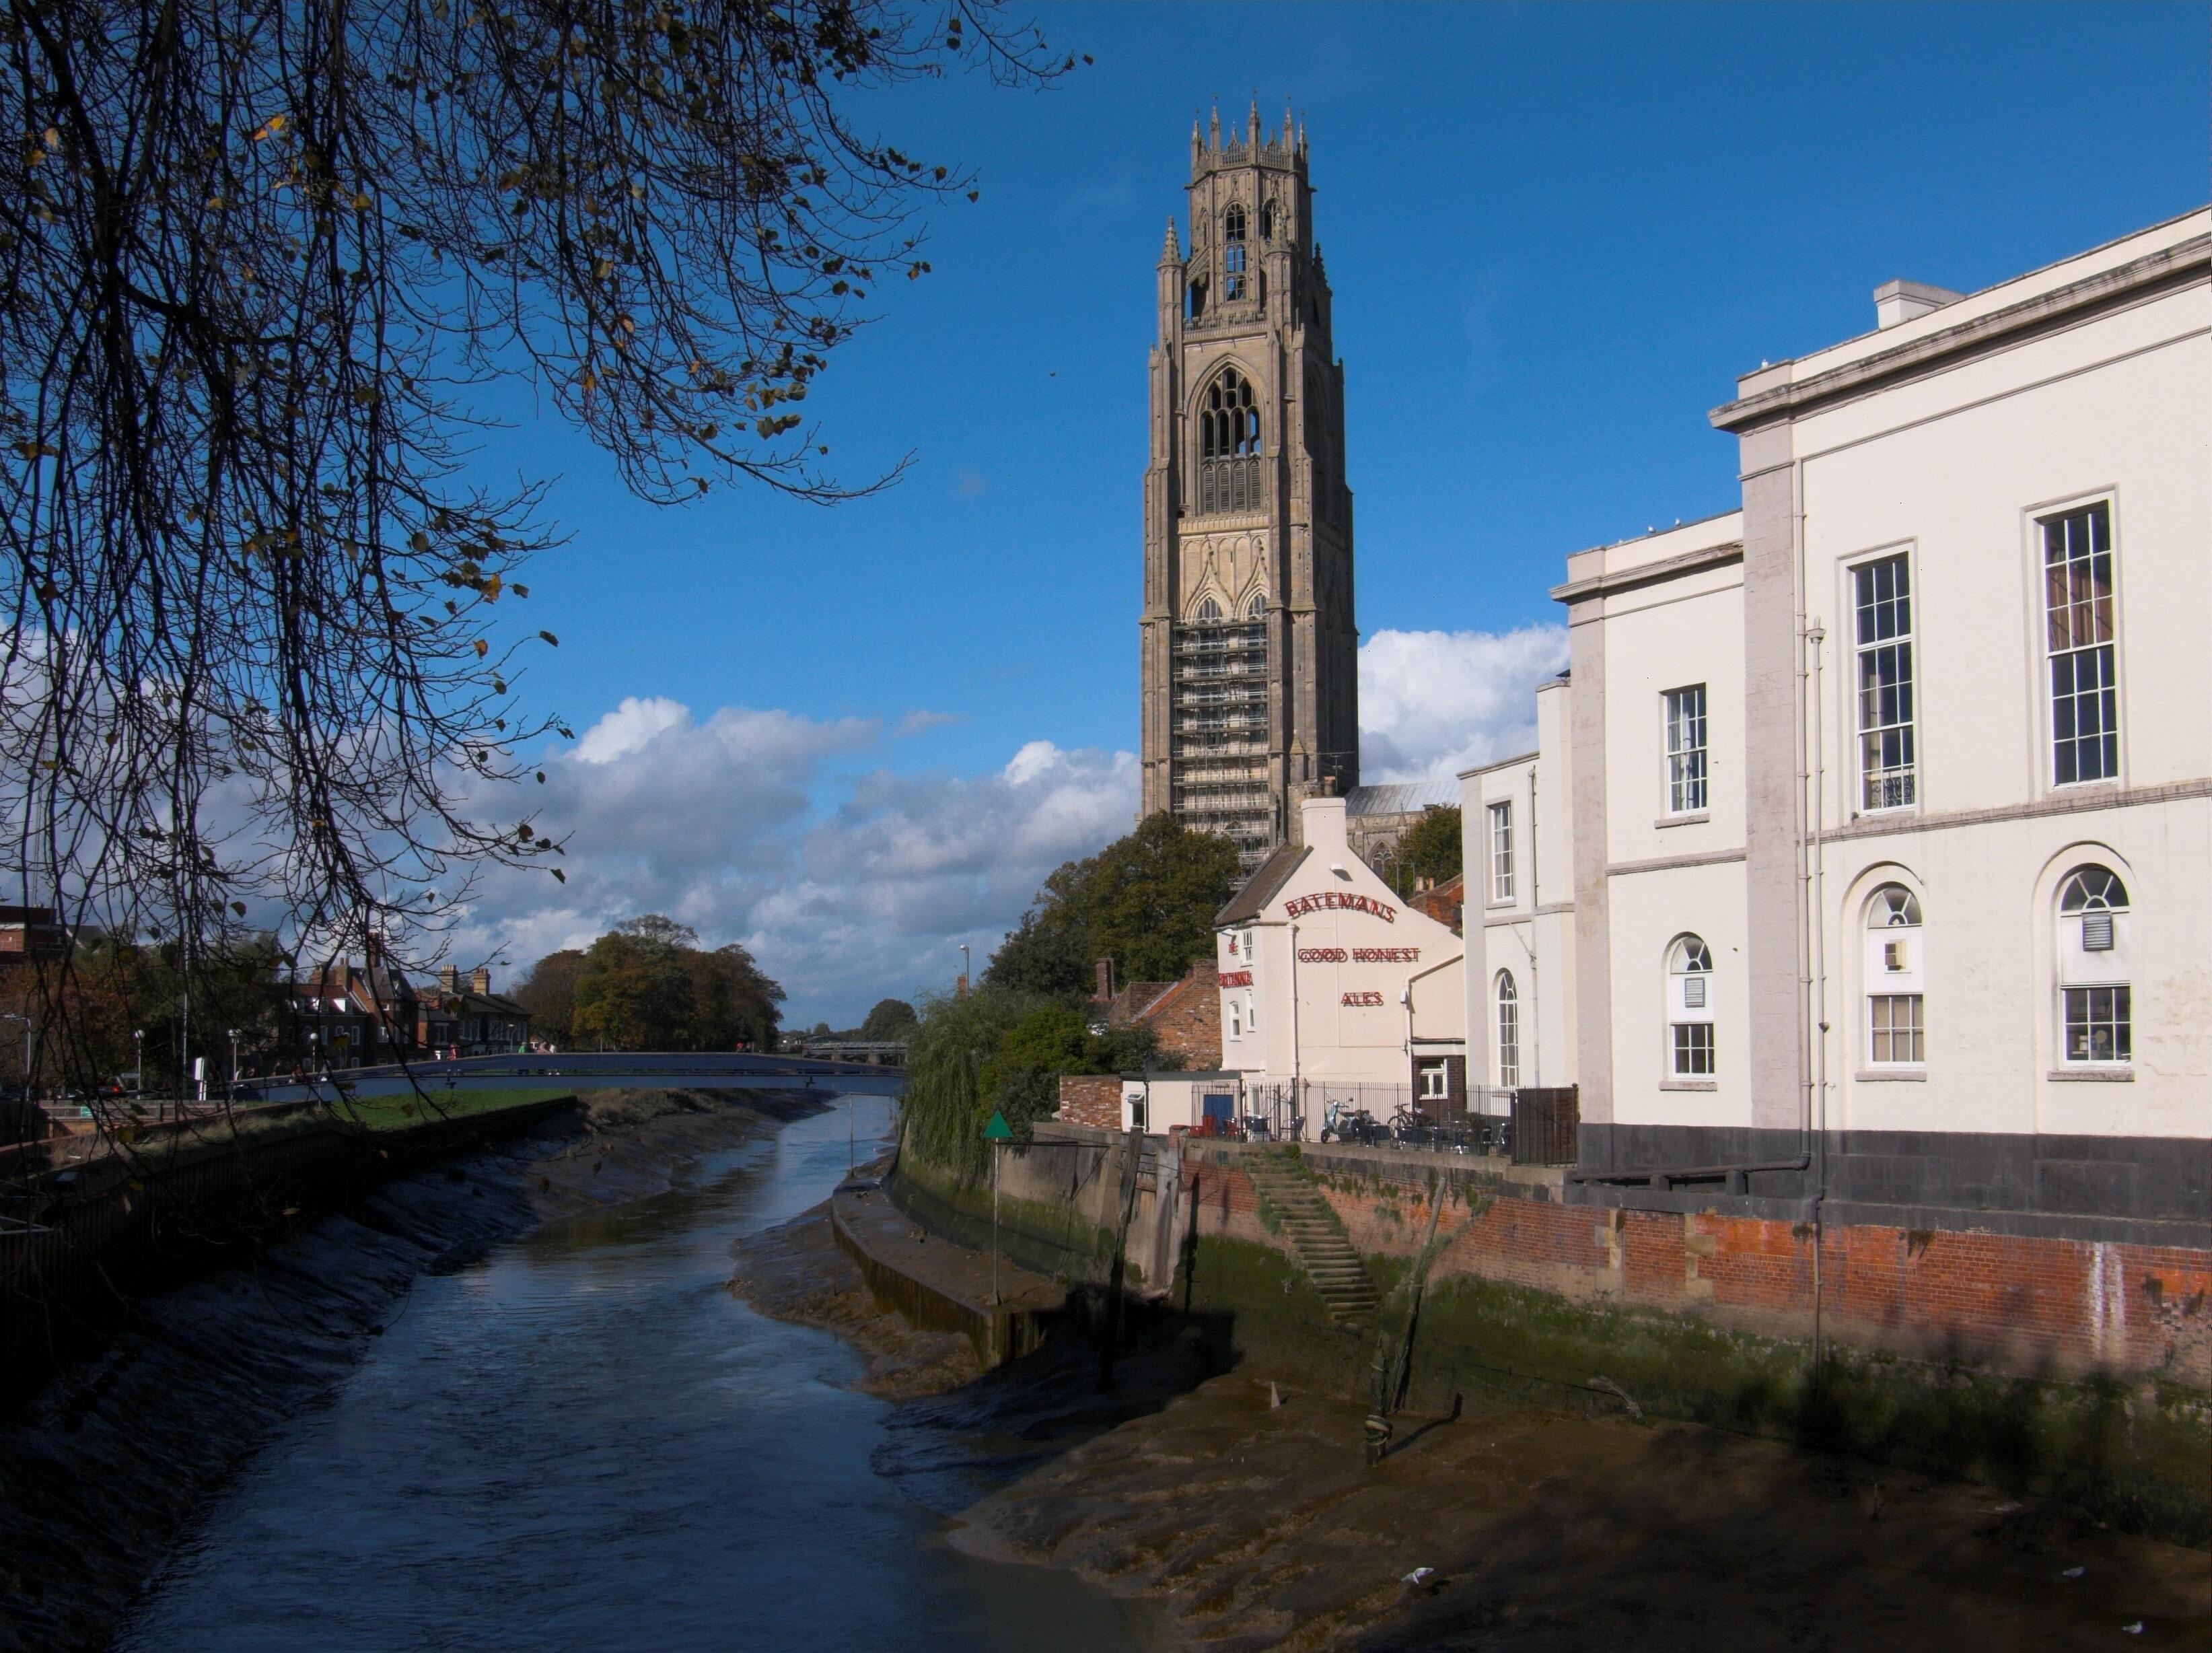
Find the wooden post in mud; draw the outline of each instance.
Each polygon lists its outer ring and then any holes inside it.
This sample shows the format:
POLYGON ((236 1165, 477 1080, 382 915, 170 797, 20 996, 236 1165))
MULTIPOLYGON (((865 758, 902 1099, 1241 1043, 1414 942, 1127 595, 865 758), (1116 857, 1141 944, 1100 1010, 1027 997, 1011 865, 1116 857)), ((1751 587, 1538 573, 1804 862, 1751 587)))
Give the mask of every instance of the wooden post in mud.
POLYGON ((999 1258, 1000 1249, 1000 1152, 1012 1133, 1002 1111, 995 1109, 982 1134, 992 1148, 992 1185, 993 1199, 992 1304, 995 1307, 1000 1300, 999 1258))

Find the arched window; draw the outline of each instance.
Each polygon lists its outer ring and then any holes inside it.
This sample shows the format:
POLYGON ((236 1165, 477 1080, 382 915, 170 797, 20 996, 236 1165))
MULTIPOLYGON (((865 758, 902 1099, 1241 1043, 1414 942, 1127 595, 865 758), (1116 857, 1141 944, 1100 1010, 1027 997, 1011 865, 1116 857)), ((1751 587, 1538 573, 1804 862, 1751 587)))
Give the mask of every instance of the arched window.
POLYGON ((2124 1065, 2132 1061, 2132 1012, 2129 962, 2129 896, 2120 878, 2107 867, 2092 864, 2075 868, 2061 886, 2057 950, 2063 1061, 2069 1064, 2124 1065))
POLYGON ((1261 420, 1250 382, 1233 368, 1224 369, 1206 392, 1200 412, 1200 456, 1199 508, 1201 514, 1253 510, 1260 508, 1261 420))
POLYGON ((1231 204, 1224 217, 1224 302, 1232 302, 1246 296, 1246 217, 1242 204, 1231 204))
POLYGON ((1496 978, 1496 994, 1499 1085, 1506 1089, 1518 1086, 1519 1054, 1517 991, 1511 973, 1501 969, 1496 978))
POLYGON ((1201 278, 1192 281, 1188 286, 1188 319, 1194 322, 1202 319, 1206 309, 1206 282, 1201 278))
POLYGON ((1260 233, 1262 242, 1272 242, 1275 233, 1276 216, 1274 202, 1271 199, 1261 204, 1260 220, 1260 233))
POLYGON ((1195 623, 1208 624, 1219 623, 1224 616, 1218 604, 1212 597, 1209 596, 1201 600, 1194 616, 1195 623))
POLYGON ((1255 591, 1249 599, 1246 606, 1247 618, 1255 621, 1264 620, 1266 617, 1266 601, 1264 593, 1255 591))
POLYGON ((1864 966, 1869 1062, 1875 1067, 1917 1067, 1925 1061, 1924 982, 1920 906, 1916 896, 1902 885, 1890 884, 1877 890, 1867 904, 1864 966))
POLYGON ((1676 939, 1668 954, 1669 1073, 1675 1079, 1711 1079, 1716 1073, 1715 1024, 1711 988, 1712 964, 1708 945, 1696 935, 1685 935, 1676 939))

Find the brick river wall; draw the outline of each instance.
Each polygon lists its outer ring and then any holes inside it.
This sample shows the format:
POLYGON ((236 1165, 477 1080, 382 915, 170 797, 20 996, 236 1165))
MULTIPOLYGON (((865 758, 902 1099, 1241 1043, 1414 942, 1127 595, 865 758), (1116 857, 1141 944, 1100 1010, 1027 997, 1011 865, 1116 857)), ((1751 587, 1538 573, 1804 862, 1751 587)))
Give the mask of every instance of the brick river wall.
MULTIPOLYGON (((1960 1358, 2012 1373, 2158 1375, 2198 1388, 2212 1387, 2212 1250, 1940 1230, 1827 1225, 1819 1237, 1819 1293, 1821 1328, 1829 1339, 1915 1358, 1960 1358)), ((1590 1303, 1692 1315, 1736 1330, 1794 1340, 1812 1335, 1815 1296, 1814 1233, 1811 1225, 1698 1212, 1635 1212, 1562 1204, 1559 1174, 1474 1164, 1445 1168, 1439 1234, 1450 1237, 1431 1269, 1433 1280, 1463 1274, 1590 1303)), ((1431 1212, 1426 1169, 1407 1155, 1322 1152, 1304 1157, 1356 1248, 1372 1257, 1409 1257, 1419 1249, 1431 1212)), ((1237 1164, 1240 1149, 1193 1146, 1182 1173, 1204 1234, 1280 1247, 1262 1220, 1257 1194, 1237 1164)))

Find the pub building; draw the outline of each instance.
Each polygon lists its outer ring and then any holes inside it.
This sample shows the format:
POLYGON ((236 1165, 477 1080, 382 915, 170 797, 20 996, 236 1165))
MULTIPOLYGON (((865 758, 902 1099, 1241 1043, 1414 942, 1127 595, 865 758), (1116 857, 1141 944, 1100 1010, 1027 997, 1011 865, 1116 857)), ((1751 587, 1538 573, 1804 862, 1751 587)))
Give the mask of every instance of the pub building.
POLYGON ((1221 999, 1222 1070, 1239 1079, 1243 1114, 1267 1119, 1279 1134, 1296 1119, 1306 1140, 1318 1137, 1332 1103, 1340 1109, 1363 1107, 1386 1122, 1400 1105, 1433 1118, 1464 1112, 1467 1105, 1463 945, 1453 930, 1401 899, 1347 845, 1345 799, 1320 795, 1302 800, 1302 842, 1279 848, 1217 917, 1217 966, 1221 999))

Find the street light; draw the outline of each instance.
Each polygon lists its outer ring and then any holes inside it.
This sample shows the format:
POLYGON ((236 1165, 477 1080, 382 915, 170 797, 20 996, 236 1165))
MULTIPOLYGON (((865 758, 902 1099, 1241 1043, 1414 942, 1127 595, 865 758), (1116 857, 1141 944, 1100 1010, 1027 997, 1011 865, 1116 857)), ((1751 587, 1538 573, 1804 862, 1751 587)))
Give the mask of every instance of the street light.
POLYGON ((231 1057, 229 1078, 229 1092, 231 1101, 234 1107, 237 1098, 238 1070, 238 1042, 240 1030, 232 1028, 228 1030, 231 1057))
POLYGON ((133 1078, 134 1089, 143 1101, 144 1086, 143 1060, 144 1030, 140 1029, 134 1030, 135 1048, 133 1078))

